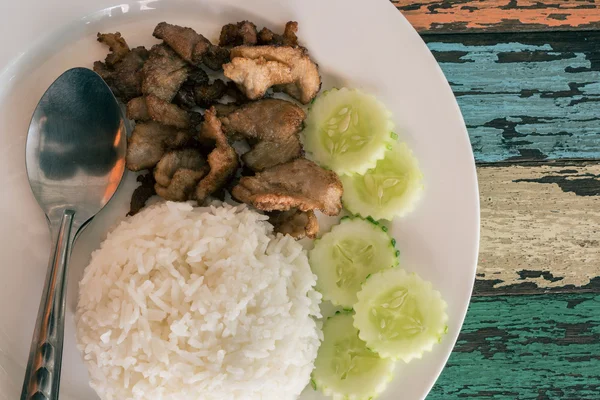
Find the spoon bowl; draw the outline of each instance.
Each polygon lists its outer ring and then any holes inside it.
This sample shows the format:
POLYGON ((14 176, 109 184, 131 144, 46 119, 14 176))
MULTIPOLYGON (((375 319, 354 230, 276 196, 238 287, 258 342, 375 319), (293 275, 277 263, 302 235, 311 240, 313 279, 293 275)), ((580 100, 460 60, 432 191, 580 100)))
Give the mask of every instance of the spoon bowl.
POLYGON ((26 143, 26 168, 32 192, 46 216, 52 237, 56 244, 51 256, 33 337, 20 400, 58 400, 63 342, 67 272, 68 262, 73 243, 78 234, 108 202, 116 192, 125 170, 126 131, 124 119, 120 107, 107 84, 94 72, 85 68, 73 68, 62 74, 46 91, 38 104, 31 120, 26 143))
POLYGON ((105 82, 94 72, 85 68, 73 68, 62 74, 47 90, 36 107, 28 132, 26 148, 26 162, 28 178, 34 195, 50 222, 60 218, 63 210, 76 208, 73 226, 81 226, 103 208, 115 192, 122 178, 125 167, 125 153, 126 129, 119 105, 105 82))

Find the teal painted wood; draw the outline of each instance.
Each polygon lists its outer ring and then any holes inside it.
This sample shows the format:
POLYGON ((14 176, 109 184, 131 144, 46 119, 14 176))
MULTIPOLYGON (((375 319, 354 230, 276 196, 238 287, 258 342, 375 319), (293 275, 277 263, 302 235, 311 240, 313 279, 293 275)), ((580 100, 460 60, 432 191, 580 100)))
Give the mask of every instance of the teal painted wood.
POLYGON ((600 57, 600 32, 547 32, 545 33, 429 35, 423 37, 436 58, 450 83, 463 113, 469 132, 476 159, 481 162, 495 162, 507 160, 530 160, 571 158, 600 159, 600 57))
POLYGON ((513 400, 520 399, 555 399, 600 400, 600 298, 598 294, 573 293, 548 295, 477 297, 473 299, 457 344, 445 368, 426 400, 447 400, 464 398, 513 400))

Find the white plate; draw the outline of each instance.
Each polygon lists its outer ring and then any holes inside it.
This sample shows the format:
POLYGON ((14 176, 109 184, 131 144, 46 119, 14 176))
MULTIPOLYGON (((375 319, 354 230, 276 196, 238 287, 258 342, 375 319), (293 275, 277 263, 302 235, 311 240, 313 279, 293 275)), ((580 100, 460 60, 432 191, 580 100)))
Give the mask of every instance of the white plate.
MULTIPOLYGON (((468 306, 475 273, 479 233, 479 209, 477 183, 472 152, 463 120, 447 81, 421 38, 387 0, 271 1, 267 0, 137 1, 123 0, 119 6, 112 0, 81 1, 77 0, 18 0, 0 16, 0 37, 5 38, 0 56, 0 204, 0 249, 2 256, 0 267, 0 399, 18 399, 47 263, 50 244, 44 217, 30 192, 25 171, 24 154, 27 127, 36 103, 50 83, 67 68, 78 66, 91 67, 93 61, 103 59, 108 50, 94 40, 97 31, 120 31, 131 45, 150 45, 155 42, 150 33, 160 20, 190 26, 212 39, 216 38, 223 23, 247 19, 280 32, 287 20, 299 21, 300 36, 321 68, 325 88, 336 86, 356 87, 377 95, 393 112, 398 131, 414 150, 426 178, 426 190, 418 209, 408 217, 394 222, 392 231, 401 251, 401 265, 433 282, 449 304, 449 333, 433 351, 407 365, 398 365, 395 378, 380 399, 420 399, 425 397, 445 364, 457 337, 468 306)), ((87 374, 75 346, 73 314, 77 284, 92 250, 96 248, 109 226, 124 214, 134 182, 131 173, 112 202, 92 223, 75 246, 69 277, 68 313, 64 351, 61 399, 87 400, 97 398, 87 383, 87 374)), ((322 397, 308 388, 301 399, 317 399, 322 397)))

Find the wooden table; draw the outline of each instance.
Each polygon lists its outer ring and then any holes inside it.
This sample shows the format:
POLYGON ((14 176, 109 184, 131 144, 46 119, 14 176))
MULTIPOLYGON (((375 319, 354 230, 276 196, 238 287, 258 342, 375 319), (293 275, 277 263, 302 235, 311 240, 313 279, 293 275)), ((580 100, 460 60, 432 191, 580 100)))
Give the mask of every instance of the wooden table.
POLYGON ((477 279, 470 308, 456 347, 428 400, 473 399, 600 399, 600 4, 592 0, 399 0, 393 2, 420 33, 439 63, 453 89, 467 124, 478 167, 481 202, 481 244, 477 279))

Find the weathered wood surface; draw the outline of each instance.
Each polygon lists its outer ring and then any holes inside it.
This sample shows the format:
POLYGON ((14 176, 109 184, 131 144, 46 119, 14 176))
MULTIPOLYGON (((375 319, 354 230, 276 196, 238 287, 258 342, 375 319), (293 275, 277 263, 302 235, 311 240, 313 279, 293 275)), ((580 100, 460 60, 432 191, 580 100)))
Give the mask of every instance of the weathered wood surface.
POLYGON ((425 39, 453 88, 467 124, 476 160, 487 165, 479 169, 482 215, 482 232, 479 274, 475 289, 477 295, 569 290, 575 288, 591 291, 600 291, 600 169, 597 163, 585 164, 541 165, 567 159, 600 159, 600 46, 600 32, 554 32, 550 34, 508 34, 428 35, 425 39))
POLYGON ((564 290, 581 287, 586 290, 600 292, 600 238, 600 162, 557 162, 544 165, 533 163, 506 165, 493 164, 478 167, 481 209, 481 237, 477 283, 475 293, 479 295, 497 293, 497 289, 511 293, 546 290, 564 290))
POLYGON ((442 33, 489 31, 501 32, 518 31, 533 31, 587 29, 600 29, 600 6, 593 0, 393 0, 392 2, 401 11, 417 30, 423 33, 433 32, 442 33))
POLYGON ((477 162, 493 162, 507 160, 580 159, 600 159, 600 45, 600 32, 553 32, 552 34, 542 33, 518 34, 429 35, 424 38, 443 70, 456 96, 466 122, 477 162))
POLYGON ((600 399, 600 294, 578 293, 528 296, 511 296, 481 297, 473 299, 457 344, 445 368, 427 400, 448 400, 461 398, 514 400, 521 399, 553 399, 596 400, 600 399))
POLYGON ((474 399, 553 399, 598 400, 600 396, 600 108, 600 32, 586 31, 600 28, 600 4, 592 0, 452 0, 401 0, 393 2, 421 32, 449 81, 464 115, 477 161, 481 200, 481 250, 474 296, 456 348, 427 400, 474 399), (518 34, 481 33, 493 31, 522 31, 518 34), (437 35, 457 32, 471 32, 459 35, 437 35), (553 32, 523 33, 536 30, 553 32))

